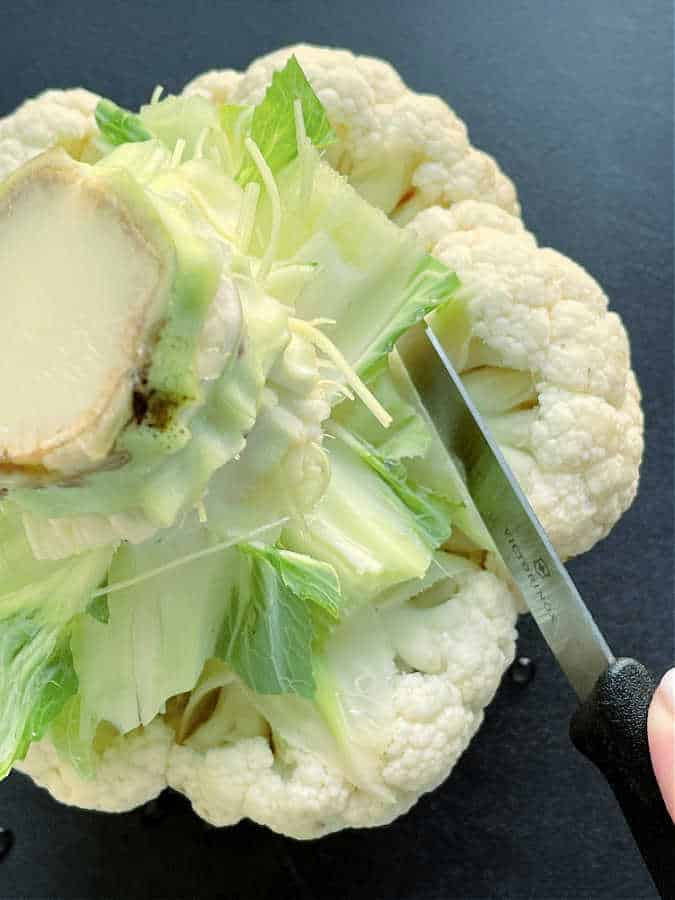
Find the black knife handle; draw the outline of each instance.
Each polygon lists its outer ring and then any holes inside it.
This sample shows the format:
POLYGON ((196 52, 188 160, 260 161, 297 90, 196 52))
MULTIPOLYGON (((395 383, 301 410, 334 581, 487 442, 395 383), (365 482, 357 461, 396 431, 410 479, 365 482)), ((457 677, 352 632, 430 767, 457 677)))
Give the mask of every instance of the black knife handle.
POLYGON ((632 659, 623 658, 615 661, 598 680, 590 696, 580 705, 571 722, 570 735, 575 746, 599 768, 612 788, 661 897, 665 900, 675 900, 675 826, 668 813, 658 787, 651 763, 648 744, 647 725, 648 711, 656 686, 651 674, 642 664, 632 659))

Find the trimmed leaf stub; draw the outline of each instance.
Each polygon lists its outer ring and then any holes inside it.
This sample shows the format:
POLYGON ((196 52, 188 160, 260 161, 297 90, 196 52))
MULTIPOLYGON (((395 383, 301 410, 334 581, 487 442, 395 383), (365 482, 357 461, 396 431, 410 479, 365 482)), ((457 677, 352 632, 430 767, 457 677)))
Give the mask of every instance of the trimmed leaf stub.
POLYGON ((25 166, 6 182, 0 194, 0 280, 7 303, 3 304, 3 352, 0 358, 0 382, 2 386, 2 421, 0 425, 0 462, 70 472, 106 456, 130 411, 134 374, 143 360, 144 346, 158 317, 171 264, 171 253, 134 185, 120 177, 102 177, 91 168, 72 161, 63 151, 51 151, 25 166))

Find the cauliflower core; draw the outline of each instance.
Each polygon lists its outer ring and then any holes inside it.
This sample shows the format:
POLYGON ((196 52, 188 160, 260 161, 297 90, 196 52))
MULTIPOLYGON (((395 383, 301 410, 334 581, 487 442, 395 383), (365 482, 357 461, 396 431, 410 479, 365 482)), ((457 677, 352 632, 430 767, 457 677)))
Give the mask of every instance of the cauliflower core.
POLYGON ((61 150, 53 150, 35 160, 6 182, 0 194, 0 284, 13 301, 6 311, 3 326, 12 339, 6 342, 0 362, 0 381, 5 387, 0 435, 0 463, 43 467, 66 473, 106 457, 124 420, 130 416, 134 374, 142 361, 144 346, 157 319, 172 264, 172 249, 146 211, 120 190, 112 190, 108 182, 72 160, 61 150), (92 296, 97 308, 92 316, 92 296))

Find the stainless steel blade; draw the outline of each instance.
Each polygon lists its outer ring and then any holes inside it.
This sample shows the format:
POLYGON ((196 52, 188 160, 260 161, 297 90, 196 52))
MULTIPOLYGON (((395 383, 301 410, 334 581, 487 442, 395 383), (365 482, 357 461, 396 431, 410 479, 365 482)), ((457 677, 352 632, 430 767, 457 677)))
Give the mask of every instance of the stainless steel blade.
POLYGON ((599 676, 614 659, 613 655, 490 433, 470 398, 462 382, 431 329, 421 323, 401 338, 397 347, 422 402, 446 448, 464 467, 471 496, 504 561, 542 633, 575 691, 581 699, 587 697, 599 676))

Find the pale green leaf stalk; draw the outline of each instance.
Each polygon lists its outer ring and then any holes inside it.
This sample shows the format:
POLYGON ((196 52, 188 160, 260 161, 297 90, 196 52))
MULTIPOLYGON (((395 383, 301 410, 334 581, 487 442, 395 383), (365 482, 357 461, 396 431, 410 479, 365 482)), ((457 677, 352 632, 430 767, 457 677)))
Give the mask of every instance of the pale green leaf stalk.
POLYGON ((219 643, 218 656, 230 665, 250 688, 261 694, 294 694, 311 699, 316 691, 312 651, 318 639, 325 640, 331 625, 337 622, 341 605, 340 589, 336 573, 330 566, 303 555, 276 548, 240 545, 239 579, 230 599, 219 643))

